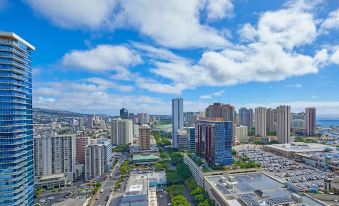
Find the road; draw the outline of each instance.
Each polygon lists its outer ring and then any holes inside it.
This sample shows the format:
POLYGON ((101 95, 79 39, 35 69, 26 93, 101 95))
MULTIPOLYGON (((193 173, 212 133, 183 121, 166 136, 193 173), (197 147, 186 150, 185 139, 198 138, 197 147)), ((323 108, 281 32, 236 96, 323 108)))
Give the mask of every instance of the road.
POLYGON ((108 176, 108 177, 102 184, 100 191, 103 190, 102 194, 101 191, 96 198, 96 199, 99 198, 99 199, 95 201, 94 205, 97 206, 105 206, 111 193, 111 189, 113 189, 115 180, 118 174, 119 174, 119 170, 120 166, 125 159, 124 155, 122 155, 117 163, 113 169, 110 175, 111 177, 108 176))
POLYGON ((185 184, 184 187, 184 193, 183 193, 187 200, 189 201, 190 205, 194 206, 196 204, 194 204, 192 196, 190 195, 190 191, 189 190, 186 186, 185 184))

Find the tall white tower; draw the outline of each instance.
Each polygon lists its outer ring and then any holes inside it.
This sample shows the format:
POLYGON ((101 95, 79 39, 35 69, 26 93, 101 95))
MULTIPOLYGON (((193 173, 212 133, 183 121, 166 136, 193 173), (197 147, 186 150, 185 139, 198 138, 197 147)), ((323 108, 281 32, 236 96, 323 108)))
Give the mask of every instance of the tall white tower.
POLYGON ((178 129, 182 129, 184 125, 183 120, 183 99, 181 98, 174 98, 176 99, 172 99, 172 136, 173 148, 177 148, 177 133, 178 129))

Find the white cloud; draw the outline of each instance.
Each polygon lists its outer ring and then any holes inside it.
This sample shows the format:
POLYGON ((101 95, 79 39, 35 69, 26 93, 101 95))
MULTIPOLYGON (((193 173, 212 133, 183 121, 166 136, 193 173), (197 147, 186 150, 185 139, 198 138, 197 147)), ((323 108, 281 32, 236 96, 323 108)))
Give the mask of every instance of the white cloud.
POLYGON ((139 56, 129 49, 123 46, 104 45, 100 45, 95 48, 88 50, 75 50, 65 54, 62 60, 62 66, 68 67, 100 72, 103 71, 115 71, 118 76, 123 79, 128 77, 129 74, 128 67, 139 64, 143 61, 139 56))
POLYGON ((330 61, 335 64, 339 64, 339 47, 338 45, 335 49, 334 47, 334 51, 330 58, 330 61))
POLYGON ((26 0, 27 3, 39 14, 45 17, 57 25, 62 27, 71 29, 76 28, 111 30, 115 28, 121 28, 132 27, 137 29, 141 33, 150 37, 162 45, 175 48, 198 47, 223 47, 228 43, 223 36, 214 28, 200 23, 200 17, 206 9, 208 19, 219 19, 232 15, 233 5, 230 0, 186 0, 184 3, 180 0, 163 1, 155 0, 128 0, 124 1, 112 0, 47 0, 26 0))
POLYGON ((121 5, 122 9, 117 18, 117 27, 123 27, 129 25, 138 29, 141 33, 151 37, 160 44, 164 46, 176 48, 199 47, 218 47, 227 45, 228 42, 220 35, 216 29, 200 23, 199 14, 201 0, 186 0, 183 4, 182 0, 161 1, 157 0, 127 0, 121 5))
MULTIPOLYGON (((162 114, 170 113, 170 102, 167 102, 160 99, 142 95, 121 95, 108 92, 107 88, 94 84, 90 84, 82 82, 77 83, 71 82, 47 82, 43 83, 39 83, 34 87, 33 107, 52 109, 66 110, 78 112, 116 114, 121 107, 127 107, 132 112, 139 112, 141 111, 153 114, 162 114), (49 88, 50 91, 59 91, 57 92, 46 92, 41 93, 42 88, 49 88)), ((89 79, 96 81, 102 81, 97 79, 89 79)))
POLYGON ((309 10, 312 8, 303 1, 299 1, 294 4, 287 4, 284 8, 274 11, 267 11, 260 15, 257 26, 253 26, 249 24, 245 24, 238 33, 243 37, 246 43, 238 45, 233 45, 218 51, 205 51, 197 64, 193 64, 189 62, 155 62, 155 68, 150 71, 173 82, 170 82, 173 86, 177 84, 186 85, 186 88, 195 88, 201 86, 218 86, 233 85, 253 81, 266 82, 283 80, 290 77, 317 73, 320 67, 328 61, 328 56, 327 49, 316 51, 314 55, 307 54, 303 54, 299 48, 314 41, 316 37, 316 23, 313 17, 313 13, 309 10))
POLYGON ((152 46, 138 42, 132 42, 132 46, 136 49, 141 51, 139 52, 144 56, 151 58, 153 60, 172 61, 190 61, 190 60, 177 55, 169 50, 164 48, 160 48, 152 46))
POLYGON ((251 24, 247 23, 243 25, 238 32, 242 41, 247 41, 254 42, 258 35, 256 30, 251 24))
POLYGON ((209 99, 213 98, 209 95, 203 95, 199 96, 199 99, 209 99))
POLYGON ((180 94, 182 90, 184 90, 188 88, 184 85, 182 84, 168 84, 160 83, 157 81, 152 79, 144 78, 140 76, 135 76, 134 79, 136 84, 141 88, 149 91, 154 92, 165 94, 180 94))
POLYGON ((113 10, 116 4, 115 0, 56 0, 26 0, 27 3, 38 13, 47 18, 57 25, 66 28, 79 28, 83 27, 88 28, 98 28, 102 26, 110 20, 113 10))
POLYGON ((224 90, 222 90, 212 93, 213 96, 222 96, 224 94, 224 90))
POLYGON ((339 9, 332 11, 329 15, 322 23, 320 26, 320 33, 327 33, 329 30, 334 29, 339 29, 339 9))
POLYGON ((208 94, 204 95, 202 95, 198 98, 201 99, 211 99, 213 97, 219 97, 223 95, 224 94, 224 90, 221 90, 217 91, 207 95, 208 94))
POLYGON ((93 83, 100 86, 101 87, 103 87, 103 89, 116 89, 120 91, 127 92, 129 92, 133 90, 134 89, 133 86, 127 85, 125 85, 119 84, 111 80, 108 80, 96 77, 92 77, 85 80, 91 83, 93 83))
POLYGON ((279 44, 288 49, 292 49, 296 46, 298 46, 310 43, 316 38, 316 25, 312 13, 294 8, 283 9, 276 11, 268 11, 263 14, 260 18, 257 28, 258 37, 261 42, 279 44))
POLYGON ((213 20, 222 19, 226 17, 231 17, 233 14, 234 4, 233 6, 232 0, 206 0, 206 7, 207 17, 209 20, 213 20))

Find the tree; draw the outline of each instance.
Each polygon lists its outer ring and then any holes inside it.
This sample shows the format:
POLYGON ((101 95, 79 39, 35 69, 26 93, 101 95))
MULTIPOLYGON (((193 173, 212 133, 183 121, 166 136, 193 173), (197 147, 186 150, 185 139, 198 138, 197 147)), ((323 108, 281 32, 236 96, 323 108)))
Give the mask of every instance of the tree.
POLYGON ((161 158, 164 159, 169 159, 170 156, 169 155, 167 152, 161 152, 160 155, 161 158))
POLYGON ((182 152, 174 152, 170 154, 171 160, 176 163, 181 163, 183 161, 183 157, 181 153, 182 152))
POLYGON ((190 205, 186 198, 182 195, 179 195, 175 196, 173 199, 172 197, 172 202, 173 206, 190 206, 190 205))
POLYGON ((155 168, 156 171, 160 171, 168 169, 168 164, 166 163, 157 162, 154 164, 155 168))
POLYGON ((181 179, 180 177, 175 170, 166 170, 166 178, 169 185, 174 184, 175 184, 179 183, 181 179))
POLYGON ((170 195, 172 197, 182 194, 183 194, 184 190, 184 186, 180 185, 172 185, 168 187, 167 187, 166 191, 167 189, 167 191, 170 195))
POLYGON ((186 186, 191 190, 193 190, 197 188, 198 186, 194 178, 192 176, 190 177, 185 180, 185 182, 186 186))
POLYGON ((181 178, 186 179, 192 175, 190 170, 188 166, 187 165, 183 163, 179 163, 178 165, 177 163, 176 169, 180 177, 183 177, 181 178))
POLYGON ((210 206, 210 204, 208 200, 207 199, 205 200, 204 201, 199 203, 198 206, 210 206))
POLYGON ((204 195, 202 194, 196 194, 198 195, 194 195, 194 199, 198 202, 202 202, 204 199, 204 195))
POLYGON ((191 194, 191 195, 195 196, 196 195, 203 194, 203 191, 201 187, 198 187, 192 191, 191 194))

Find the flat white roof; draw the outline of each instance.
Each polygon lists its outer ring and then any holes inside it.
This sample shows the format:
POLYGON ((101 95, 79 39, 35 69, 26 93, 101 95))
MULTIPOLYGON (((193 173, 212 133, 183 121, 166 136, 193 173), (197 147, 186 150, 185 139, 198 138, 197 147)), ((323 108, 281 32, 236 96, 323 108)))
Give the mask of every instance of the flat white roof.
POLYGON ((318 152, 322 151, 327 148, 332 148, 333 150, 333 147, 326 145, 314 143, 296 143, 294 144, 288 143, 286 144, 281 144, 265 145, 265 147, 267 147, 277 149, 288 152, 318 152))
POLYGON ((142 191, 142 187, 144 186, 140 185, 131 185, 129 189, 129 192, 141 192, 142 191))
POLYGON ((12 32, 4 32, 0 31, 0 37, 8 37, 18 40, 24 44, 28 47, 33 50, 35 50, 35 47, 26 41, 16 34, 12 32))

